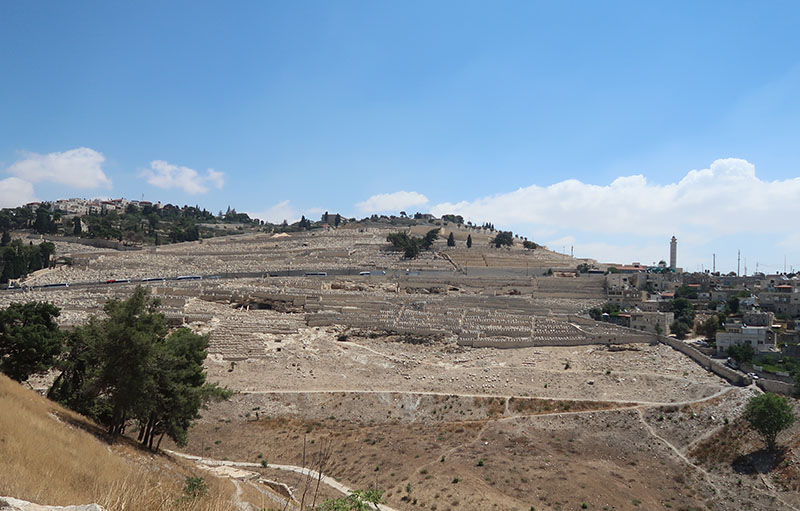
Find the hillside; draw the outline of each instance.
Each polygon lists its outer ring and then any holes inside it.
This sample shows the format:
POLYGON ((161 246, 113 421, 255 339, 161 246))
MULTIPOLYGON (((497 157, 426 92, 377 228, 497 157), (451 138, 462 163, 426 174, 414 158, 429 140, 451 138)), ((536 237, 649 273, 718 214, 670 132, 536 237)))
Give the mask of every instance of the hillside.
POLYGON ((229 482, 198 473, 188 465, 165 456, 149 453, 124 440, 109 445, 100 428, 81 416, 63 408, 0 374, 0 492, 0 496, 10 496, 45 505, 71 505, 98 503, 109 511, 170 509, 190 511, 225 511, 235 509, 231 500, 232 486, 229 482), (187 477, 203 477, 209 486, 208 497, 194 499, 184 498, 183 487, 187 477))

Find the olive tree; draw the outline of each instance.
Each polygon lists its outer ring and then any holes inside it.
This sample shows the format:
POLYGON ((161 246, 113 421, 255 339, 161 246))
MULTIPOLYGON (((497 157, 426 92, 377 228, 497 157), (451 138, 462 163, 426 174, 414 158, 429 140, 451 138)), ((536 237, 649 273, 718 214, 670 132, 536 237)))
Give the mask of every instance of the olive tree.
POLYGON ((794 423, 796 418, 792 408, 786 398, 772 393, 766 393, 750 399, 747 405, 743 416, 753 429, 761 435, 766 443, 769 450, 775 451, 778 434, 788 428, 794 423))

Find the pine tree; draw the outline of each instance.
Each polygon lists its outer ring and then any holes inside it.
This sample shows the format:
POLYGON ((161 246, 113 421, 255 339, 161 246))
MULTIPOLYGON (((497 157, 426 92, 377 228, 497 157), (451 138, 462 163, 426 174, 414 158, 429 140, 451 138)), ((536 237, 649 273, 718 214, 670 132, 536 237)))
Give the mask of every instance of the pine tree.
POLYGON ((450 232, 450 233, 447 240, 447 246, 450 247, 455 247, 455 241, 453 232, 450 232))
POLYGON ((472 244, 472 241, 471 234, 469 234, 467 239, 466 244, 467 248, 471 248, 472 244))

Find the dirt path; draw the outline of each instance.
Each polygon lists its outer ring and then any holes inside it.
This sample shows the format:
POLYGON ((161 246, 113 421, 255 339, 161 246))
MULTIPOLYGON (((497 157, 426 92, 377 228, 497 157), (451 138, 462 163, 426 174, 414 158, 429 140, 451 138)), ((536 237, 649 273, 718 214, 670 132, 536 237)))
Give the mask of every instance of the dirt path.
POLYGON ((716 398, 728 392, 734 387, 725 385, 712 395, 697 399, 675 402, 660 402, 606 399, 598 400, 590 400, 574 398, 560 398, 495 394, 473 393, 462 393, 427 391, 378 390, 349 389, 345 390, 327 390, 323 389, 305 390, 274 390, 236 391, 240 394, 251 395, 294 394, 397 394, 404 395, 451 396, 463 398, 485 398, 520 399, 538 399, 550 401, 560 401, 579 402, 586 401, 603 402, 647 406, 682 406, 702 402, 716 398))
MULTIPOLYGON (((247 468, 267 468, 293 472, 309 476, 314 480, 320 477, 319 473, 308 468, 290 465, 269 464, 265 467, 260 463, 218 460, 191 455, 170 450, 166 450, 169 454, 186 459, 190 460, 198 464, 209 466, 225 466, 247 468)), ((323 483, 345 495, 349 495, 353 489, 328 476, 323 474, 320 479, 323 483)), ((381 511, 397 511, 390 507, 382 504, 377 507, 381 511)), ((240 503, 241 489, 235 480, 237 491, 236 498, 240 503)))
MULTIPOLYGON (((713 475, 700 466, 694 463, 679 449, 666 439, 658 434, 655 430, 646 420, 640 406, 637 410, 641 422, 650 434, 652 436, 664 444, 685 463, 704 476, 705 481, 712 487, 716 496, 721 496, 723 493, 718 483, 719 478, 713 475)), ((788 508, 794 511, 800 511, 798 508, 780 498, 762 475, 762 482, 773 492, 767 492, 759 488, 752 487, 753 490, 775 499, 788 508)))

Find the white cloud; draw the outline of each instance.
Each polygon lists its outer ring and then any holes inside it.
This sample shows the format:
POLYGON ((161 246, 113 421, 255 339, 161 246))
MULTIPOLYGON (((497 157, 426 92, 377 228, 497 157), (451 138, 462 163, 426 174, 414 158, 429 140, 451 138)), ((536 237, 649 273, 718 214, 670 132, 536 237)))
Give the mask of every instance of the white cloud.
POLYGON ((428 201, 427 197, 419 193, 415 192, 398 191, 393 193, 373 195, 365 201, 357 203, 356 206, 362 214, 390 213, 396 213, 402 210, 406 210, 411 208, 420 207, 427 205, 428 201))
POLYGON ((0 181, 0 208, 8 208, 20 206, 37 200, 34 191, 34 187, 32 183, 16 177, 10 177, 0 181))
POLYGON ((284 200, 272 206, 266 210, 261 212, 248 212, 248 214, 251 218, 255 218, 276 224, 281 223, 285 220, 289 223, 292 223, 300 219, 301 213, 292 206, 289 200, 284 200))
POLYGON ((62 184, 72 187, 90 189, 101 187, 111 188, 111 181, 105 174, 101 167, 105 159, 103 154, 89 148, 83 147, 62 152, 55 152, 42 155, 34 153, 25 153, 25 159, 16 162, 7 169, 9 173, 36 184, 43 181, 62 184))
POLYGON ((490 221, 498 225, 525 225, 537 228, 549 227, 563 230, 610 234, 624 234, 661 238, 675 234, 712 237, 749 232, 781 232, 793 229, 800 212, 800 178, 764 182, 756 176, 754 165, 742 159, 716 159, 708 169, 690 171, 679 182, 662 185, 649 183, 643 175, 620 177, 605 186, 587 184, 577 180, 567 180, 545 187, 533 185, 510 192, 457 203, 441 203, 430 209, 436 215, 455 213, 475 222, 490 221))
POLYGON ((179 188, 189 194, 208 193, 209 185, 220 190, 224 185, 224 173, 209 168, 204 176, 199 174, 196 170, 183 166, 174 165, 162 160, 155 160, 150 163, 150 169, 141 170, 140 176, 144 177, 148 183, 161 189, 179 188))

